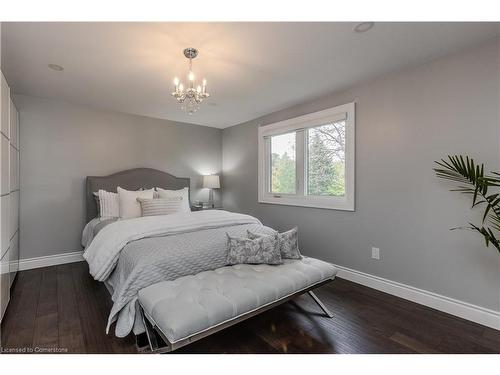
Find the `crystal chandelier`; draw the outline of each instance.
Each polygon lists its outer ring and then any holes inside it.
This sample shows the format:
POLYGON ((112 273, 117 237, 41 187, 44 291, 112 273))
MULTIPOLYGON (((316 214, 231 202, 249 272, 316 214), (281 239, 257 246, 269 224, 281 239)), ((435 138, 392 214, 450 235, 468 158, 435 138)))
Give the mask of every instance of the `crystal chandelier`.
POLYGON ((181 105, 181 109, 187 113, 192 114, 198 110, 202 101, 206 98, 210 96, 206 89, 207 83, 204 78, 201 86, 197 85, 195 90, 194 74, 192 71, 192 59, 196 58, 198 54, 198 50, 194 48, 187 48, 183 51, 185 57, 189 59, 188 86, 185 90, 183 83, 181 83, 177 77, 174 80, 175 90, 172 94, 181 105))

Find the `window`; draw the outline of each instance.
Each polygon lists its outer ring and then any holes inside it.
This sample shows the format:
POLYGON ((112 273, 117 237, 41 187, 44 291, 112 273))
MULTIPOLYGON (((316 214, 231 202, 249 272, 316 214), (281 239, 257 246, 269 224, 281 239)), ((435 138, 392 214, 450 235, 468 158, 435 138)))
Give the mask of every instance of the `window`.
POLYGON ((272 193, 295 194, 296 192, 296 154, 295 150, 296 146, 296 133, 290 133, 274 136, 271 139, 271 191, 272 193))
POLYGON ((354 102, 341 106, 265 126, 259 128, 259 202, 346 210, 354 211, 354 185, 355 107, 354 102))
POLYGON ((307 164, 306 168, 307 182, 307 194, 314 196, 345 196, 345 119, 337 122, 307 129, 307 164))

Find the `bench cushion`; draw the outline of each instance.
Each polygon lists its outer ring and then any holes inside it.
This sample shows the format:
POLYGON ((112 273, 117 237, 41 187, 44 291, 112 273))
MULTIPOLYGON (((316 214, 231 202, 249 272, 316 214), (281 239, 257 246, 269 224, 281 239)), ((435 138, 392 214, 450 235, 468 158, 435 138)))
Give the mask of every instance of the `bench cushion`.
POLYGON ((211 271, 206 271, 193 275, 181 277, 175 280, 161 282, 142 289, 139 293, 139 301, 145 312, 150 319, 163 333, 171 344, 206 330, 219 324, 233 319, 327 280, 335 278, 336 270, 333 265, 313 258, 305 257, 300 260, 285 260, 283 265, 256 265, 242 264, 224 267, 211 271))

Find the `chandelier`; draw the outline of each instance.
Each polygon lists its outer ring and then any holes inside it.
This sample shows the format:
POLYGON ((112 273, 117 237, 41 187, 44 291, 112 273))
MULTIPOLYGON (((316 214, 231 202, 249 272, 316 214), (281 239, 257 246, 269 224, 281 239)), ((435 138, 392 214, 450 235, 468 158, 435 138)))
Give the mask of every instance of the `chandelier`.
POLYGON ((189 59, 188 85, 186 89, 176 76, 174 80, 175 90, 172 94, 181 105, 181 109, 191 115, 199 109, 200 105, 204 99, 210 96, 206 89, 207 84, 206 79, 202 79, 202 85, 197 85, 195 89, 195 83, 194 81, 195 77, 192 71, 192 59, 196 58, 198 54, 198 50, 194 48, 186 48, 183 52, 185 57, 189 59))

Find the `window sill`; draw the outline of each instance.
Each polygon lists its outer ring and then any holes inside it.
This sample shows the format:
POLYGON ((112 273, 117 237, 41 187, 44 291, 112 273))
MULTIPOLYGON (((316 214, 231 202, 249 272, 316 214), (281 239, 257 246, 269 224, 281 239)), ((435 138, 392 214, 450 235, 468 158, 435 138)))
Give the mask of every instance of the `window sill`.
POLYGON ((271 204, 291 206, 315 208, 333 210, 347 211, 354 212, 355 210, 353 202, 343 201, 339 202, 339 201, 322 202, 317 200, 312 201, 310 200, 305 200, 285 198, 279 198, 275 199, 269 198, 259 198, 258 203, 265 204, 271 204))

